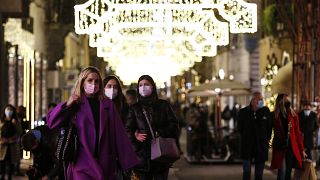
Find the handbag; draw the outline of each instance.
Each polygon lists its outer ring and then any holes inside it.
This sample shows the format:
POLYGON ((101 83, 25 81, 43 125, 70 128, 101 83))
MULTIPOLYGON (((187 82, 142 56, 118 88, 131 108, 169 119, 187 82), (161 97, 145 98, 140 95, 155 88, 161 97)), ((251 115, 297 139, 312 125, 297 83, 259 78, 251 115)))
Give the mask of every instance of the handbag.
POLYGON ((176 141, 174 138, 164 138, 160 136, 156 137, 155 137, 149 118, 145 109, 143 109, 143 112, 146 118, 147 123, 149 127, 152 136, 151 145, 151 160, 159 162, 169 163, 173 163, 180 158, 180 154, 177 146, 176 141))
POLYGON ((315 180, 317 179, 315 167, 314 166, 312 160, 308 159, 304 161, 303 162, 303 168, 302 170, 298 169, 295 169, 294 173, 293 180, 315 180))
POLYGON ((55 155, 58 161, 63 162, 75 162, 77 158, 78 154, 79 146, 79 141, 77 131, 73 121, 74 118, 75 120, 75 115, 72 120, 68 122, 66 126, 61 127, 59 130, 59 135, 57 141, 57 145, 55 155))

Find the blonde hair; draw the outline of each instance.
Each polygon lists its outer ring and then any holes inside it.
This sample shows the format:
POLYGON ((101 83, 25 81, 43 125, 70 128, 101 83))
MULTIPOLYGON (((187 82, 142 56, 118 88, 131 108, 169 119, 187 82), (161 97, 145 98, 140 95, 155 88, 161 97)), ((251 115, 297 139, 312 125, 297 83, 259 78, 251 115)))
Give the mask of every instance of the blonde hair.
POLYGON ((88 75, 92 73, 96 73, 98 75, 99 79, 99 91, 98 89, 97 95, 100 100, 104 99, 104 90, 101 76, 99 70, 97 68, 90 66, 81 71, 77 80, 75 84, 73 93, 78 96, 82 99, 84 95, 84 90, 83 85, 85 80, 88 76, 88 75))
MULTIPOLYGON (((280 113, 283 117, 287 117, 287 111, 285 107, 285 98, 289 95, 285 94, 279 94, 276 99, 275 108, 275 117, 278 118, 280 117, 280 113)), ((293 117, 297 115, 296 114, 294 110, 291 107, 288 109, 293 117)))

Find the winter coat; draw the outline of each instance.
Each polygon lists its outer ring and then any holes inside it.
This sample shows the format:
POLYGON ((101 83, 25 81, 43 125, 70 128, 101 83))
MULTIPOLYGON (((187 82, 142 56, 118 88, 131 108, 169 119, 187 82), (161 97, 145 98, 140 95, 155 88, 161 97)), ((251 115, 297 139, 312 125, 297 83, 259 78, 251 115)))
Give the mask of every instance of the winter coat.
POLYGON ((304 147, 309 149, 310 150, 313 148, 314 144, 314 131, 315 133, 318 127, 317 122, 317 116, 315 112, 311 111, 309 115, 310 116, 305 116, 305 115, 304 111, 300 111, 298 115, 299 115, 299 119, 300 129, 301 132, 303 137, 304 147))
MULTIPOLYGON (((294 155, 294 158, 297 160, 297 164, 293 164, 295 168, 296 167, 301 169, 302 167, 302 154, 304 150, 302 138, 300 130, 299 123, 298 115, 293 116, 291 112, 288 112, 287 115, 288 125, 291 120, 290 136, 290 140, 292 151, 294 155)), ((277 149, 273 146, 272 158, 271 165, 271 169, 278 169, 282 167, 283 159, 284 158, 285 158, 286 149, 277 149)), ((274 114, 273 116, 274 140, 276 138, 278 138, 284 140, 285 140, 286 135, 283 127, 281 121, 280 116, 279 118, 275 118, 274 114)))
MULTIPOLYGON (((9 122, 13 125, 13 129, 14 133, 13 134, 9 133, 3 133, 6 134, 10 134, 10 137, 5 137, 11 139, 11 142, 9 143, 4 144, 0 144, 0 160, 4 160, 7 153, 10 153, 11 161, 11 163, 18 163, 20 160, 21 155, 20 150, 20 148, 18 140, 22 132, 21 124, 17 121, 14 119, 9 122), (8 150, 9 148, 10 152, 8 150)), ((7 123, 4 121, 0 121, 0 134, 3 135, 2 131, 6 131, 9 129, 2 129, 6 127, 2 127, 7 123)), ((8 127, 10 126, 5 126, 8 127)), ((3 138, 2 136, 1 138, 3 138)))
POLYGON ((241 140, 241 159, 250 159, 254 158, 255 160, 260 162, 268 160, 268 155, 269 141, 271 137, 272 129, 272 124, 271 113, 267 107, 260 108, 254 113, 253 109, 252 109, 251 105, 247 106, 247 107, 240 109, 239 113, 238 122, 238 129, 240 134, 241 140))
POLYGON ((36 149, 32 150, 31 152, 33 156, 33 166, 36 170, 35 178, 40 178, 44 176, 47 176, 52 179, 56 177, 62 178, 63 176, 63 168, 62 163, 59 163, 57 159, 56 159, 54 155, 56 148, 57 135, 58 135, 56 131, 51 130, 47 125, 41 125, 43 126, 38 126, 32 130, 28 131, 28 133, 32 133, 34 131, 39 131, 41 135, 41 138, 39 143, 36 149))
MULTIPOLYGON (((152 136, 145 117, 142 107, 141 103, 136 103, 130 107, 126 124, 126 128, 130 139, 134 146, 136 152, 140 160, 140 164, 134 168, 139 171, 148 172, 160 172, 170 167, 171 164, 164 163, 158 163, 151 161, 151 143, 152 136), (134 135, 136 131, 147 134, 147 138, 143 143, 137 140, 134 135)), ((178 127, 178 123, 172 108, 168 102, 160 99, 156 99, 154 103, 148 107, 145 108, 148 113, 151 117, 150 119, 153 130, 158 133, 161 137, 168 138, 177 138, 179 132, 178 127)))
POLYGON ((138 160, 131 144, 128 138, 118 113, 116 113, 114 106, 111 100, 107 99, 100 100, 100 117, 99 134, 96 134, 95 127, 95 123, 89 102, 87 98, 82 98, 81 102, 78 105, 78 110, 74 112, 71 111, 72 108, 67 107, 65 103, 60 103, 52 110, 47 115, 47 120, 49 128, 57 128, 65 121, 70 120, 70 114, 75 113, 75 123, 79 138, 80 143, 79 152, 76 162, 73 162, 69 164, 67 172, 67 179, 84 180, 88 180, 92 179, 97 180, 115 180, 116 160, 117 158, 122 169, 125 170, 131 168, 138 163, 138 160), (94 156, 96 137, 98 135, 98 159, 94 156), (110 137, 113 137, 113 146, 110 141, 110 137), (108 127, 109 125, 114 127, 108 127))

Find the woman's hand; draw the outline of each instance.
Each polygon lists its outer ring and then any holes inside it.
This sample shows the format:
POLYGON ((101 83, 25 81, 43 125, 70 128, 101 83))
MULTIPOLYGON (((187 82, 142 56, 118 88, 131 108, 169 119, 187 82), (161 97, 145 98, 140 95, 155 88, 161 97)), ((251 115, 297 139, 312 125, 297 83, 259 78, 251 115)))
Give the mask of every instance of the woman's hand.
POLYGON ((304 150, 302 154, 303 155, 303 159, 307 159, 308 156, 305 152, 304 150))
POLYGON ((147 134, 143 133, 138 133, 140 132, 136 131, 135 134, 136 139, 141 142, 145 141, 146 140, 147 134))
POLYGON ((66 106, 70 107, 72 105, 78 102, 79 102, 80 98, 80 97, 74 94, 72 94, 68 100, 66 106))

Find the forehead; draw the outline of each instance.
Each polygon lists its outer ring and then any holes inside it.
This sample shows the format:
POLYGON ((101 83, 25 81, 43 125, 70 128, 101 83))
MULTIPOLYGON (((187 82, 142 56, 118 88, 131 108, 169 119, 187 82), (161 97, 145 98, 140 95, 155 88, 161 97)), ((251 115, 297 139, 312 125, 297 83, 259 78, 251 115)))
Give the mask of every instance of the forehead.
POLYGON ((115 79, 111 79, 106 83, 109 84, 113 84, 111 85, 117 84, 117 81, 115 79))
POLYGON ((14 109, 12 107, 8 106, 7 105, 6 109, 10 110, 14 109))
POLYGON ((99 79, 99 75, 97 73, 91 72, 93 73, 89 73, 86 79, 99 79))
POLYGON ((263 97, 262 94, 255 94, 253 98, 256 99, 260 100, 264 98, 263 97))
POLYGON ((148 80, 144 79, 140 81, 139 84, 147 84, 151 85, 151 84, 148 80))

